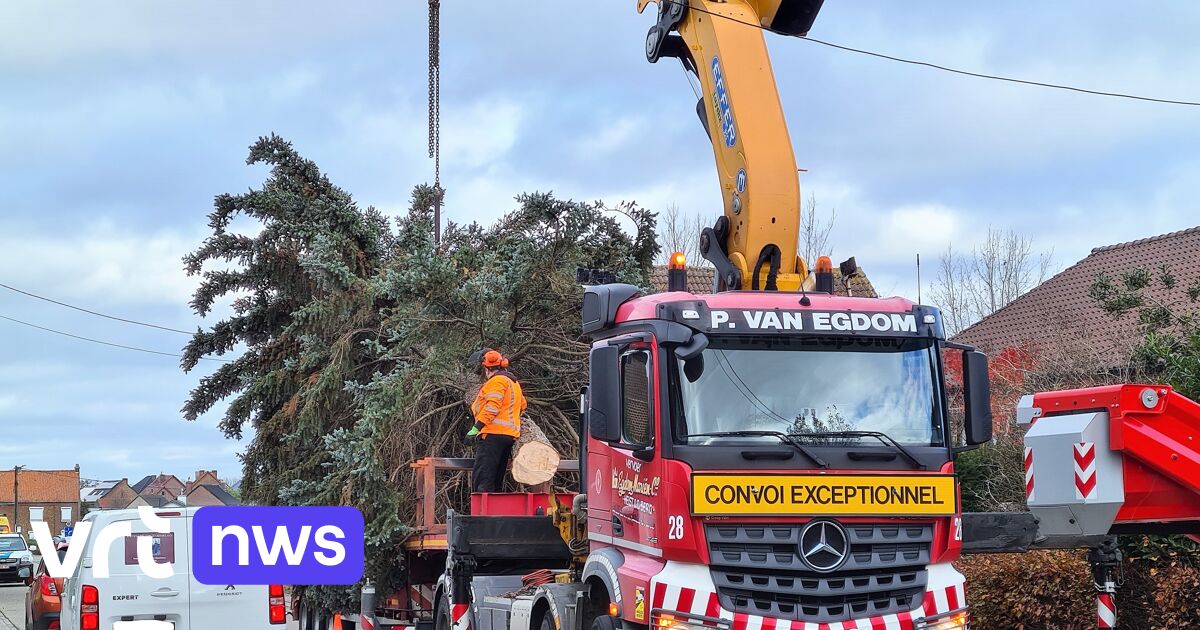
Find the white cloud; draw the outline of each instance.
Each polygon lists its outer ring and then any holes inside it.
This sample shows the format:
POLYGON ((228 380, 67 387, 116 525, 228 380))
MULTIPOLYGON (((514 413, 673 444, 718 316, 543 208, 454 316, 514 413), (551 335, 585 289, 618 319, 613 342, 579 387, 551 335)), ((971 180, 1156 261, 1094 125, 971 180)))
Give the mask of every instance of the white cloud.
POLYGON ((453 163, 456 168, 474 168, 493 163, 506 157, 516 142, 524 117, 525 110, 522 104, 506 97, 480 98, 463 107, 452 107, 444 110, 441 143, 444 162, 453 163))
POLYGON ((881 225, 881 232, 887 235, 887 242, 903 244, 905 250, 936 246, 952 241, 959 232, 962 212, 939 204, 920 204, 895 208, 888 212, 881 225))
POLYGON ((9 270, 8 283, 23 289, 64 300, 84 299, 93 304, 166 304, 176 306, 186 304, 200 279, 186 277, 180 259, 201 241, 203 234, 186 235, 176 230, 159 230, 147 233, 107 220, 83 227, 78 232, 67 234, 50 234, 25 225, 16 224, 0 225, 5 244, 0 249, 0 268, 9 270))
POLYGON ((575 140, 574 145, 575 152, 580 159, 586 159, 606 156, 626 147, 640 135, 644 133, 648 122, 642 117, 626 116, 601 125, 590 133, 575 140))

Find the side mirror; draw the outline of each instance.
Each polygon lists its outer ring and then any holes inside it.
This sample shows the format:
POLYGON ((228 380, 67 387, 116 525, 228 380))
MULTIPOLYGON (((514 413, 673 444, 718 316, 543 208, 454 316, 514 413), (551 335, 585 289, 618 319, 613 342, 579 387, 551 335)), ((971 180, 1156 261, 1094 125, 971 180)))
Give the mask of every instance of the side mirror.
POLYGON ((992 436, 993 420, 990 402, 990 382, 986 354, 972 350, 963 352, 963 371, 965 415, 965 437, 967 445, 973 446, 983 444, 991 440, 992 436))
POLYGON ((593 349, 590 354, 589 363, 589 384, 587 390, 587 420, 589 433, 593 438, 607 442, 620 442, 620 418, 621 396, 619 360, 619 348, 614 346, 602 346, 593 349))
POLYGON ((695 333, 687 342, 675 347, 674 353, 677 358, 686 362, 699 357, 708 346, 709 341, 706 335, 702 333, 695 333))

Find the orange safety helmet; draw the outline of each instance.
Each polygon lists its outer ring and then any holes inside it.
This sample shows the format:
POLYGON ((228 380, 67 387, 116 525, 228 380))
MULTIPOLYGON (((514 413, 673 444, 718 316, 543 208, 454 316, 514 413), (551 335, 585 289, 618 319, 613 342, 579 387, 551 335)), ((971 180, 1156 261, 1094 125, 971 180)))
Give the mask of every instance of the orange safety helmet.
POLYGON ((500 352, 493 350, 489 350, 483 354, 482 361, 482 365, 486 368, 507 368, 509 363, 508 359, 502 356, 500 352))

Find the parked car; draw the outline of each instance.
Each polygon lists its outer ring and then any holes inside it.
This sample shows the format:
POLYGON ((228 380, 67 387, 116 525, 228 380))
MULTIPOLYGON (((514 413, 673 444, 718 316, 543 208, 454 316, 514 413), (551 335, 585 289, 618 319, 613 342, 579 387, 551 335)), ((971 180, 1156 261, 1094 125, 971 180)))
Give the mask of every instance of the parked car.
MULTIPOLYGON (((55 630, 60 628, 60 616, 61 602, 60 597, 64 587, 64 578, 53 578, 48 574, 45 561, 41 560, 33 576, 33 581, 26 594, 26 603, 25 626, 26 630, 55 630)), ((65 545, 60 545, 56 552, 61 562, 67 551, 65 545)))
POLYGON ((33 571, 33 552, 22 535, 18 534, 0 534, 0 582, 23 582, 27 584, 31 583, 33 571))
POLYGON ((77 528, 70 544, 83 544, 82 560, 68 580, 62 597, 61 626, 63 630, 122 630, 122 626, 146 630, 276 630, 286 623, 283 587, 278 585, 205 585, 195 580, 191 570, 192 542, 190 536, 192 518, 198 507, 157 509, 153 512, 170 523, 170 532, 150 532, 138 517, 137 509, 91 512, 84 518, 93 524, 85 541, 77 528), (142 573, 137 563, 137 538, 152 537, 155 562, 172 564, 175 575, 164 579, 150 578, 142 573), (107 551, 95 548, 97 534, 111 524, 130 521, 132 535, 116 541, 107 551), (94 575, 94 558, 103 553, 108 555, 109 577, 101 578, 94 575))

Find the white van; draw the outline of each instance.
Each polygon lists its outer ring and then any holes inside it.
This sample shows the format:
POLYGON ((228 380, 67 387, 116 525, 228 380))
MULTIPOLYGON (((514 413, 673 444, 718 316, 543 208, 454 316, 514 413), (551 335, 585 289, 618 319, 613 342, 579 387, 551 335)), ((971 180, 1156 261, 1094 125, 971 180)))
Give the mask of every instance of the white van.
POLYGON ((170 533, 150 532, 140 520, 136 509, 91 512, 84 518, 93 524, 86 541, 80 540, 80 529, 77 525, 71 544, 85 544, 79 565, 65 584, 62 602, 61 622, 63 630, 249 630, 280 628, 287 622, 282 586, 204 585, 192 578, 190 524, 197 507, 155 509, 153 514, 170 522, 170 533), (133 535, 115 541, 108 550, 109 577, 99 578, 93 574, 96 554, 105 552, 94 548, 98 533, 109 524, 130 521, 133 535), (156 563, 172 563, 175 573, 171 578, 157 579, 142 574, 137 561, 137 539, 142 536, 152 537, 156 563))

